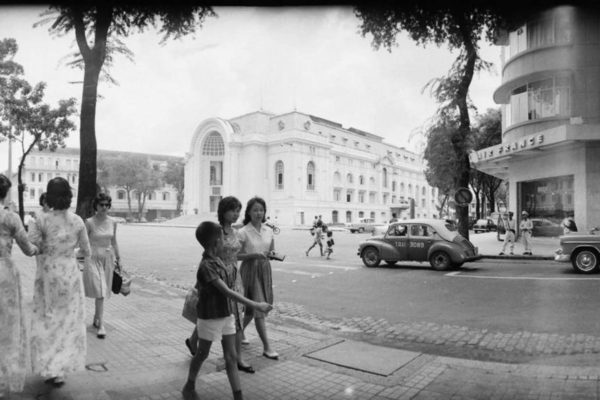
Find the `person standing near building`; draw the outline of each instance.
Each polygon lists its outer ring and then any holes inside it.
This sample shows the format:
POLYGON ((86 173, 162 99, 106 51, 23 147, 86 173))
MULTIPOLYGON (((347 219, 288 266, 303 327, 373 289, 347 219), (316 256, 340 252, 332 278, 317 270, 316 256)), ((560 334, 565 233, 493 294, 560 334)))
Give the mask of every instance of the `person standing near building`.
POLYGON ((514 246, 516 231, 516 222, 513 218, 514 213, 509 211, 508 215, 508 219, 504 221, 505 227, 505 237, 503 246, 501 251, 498 255, 504 255, 506 250, 508 243, 510 243, 510 255, 514 255, 514 246))
POLYGON ((578 230, 575 222, 573 218, 573 215, 569 214, 561 223, 561 224, 563 228, 563 234, 565 235, 569 234, 573 232, 577 232, 578 230))
POLYGON ((531 246, 531 239, 533 227, 533 223, 529 218, 528 212, 522 210, 522 220, 520 224, 520 232, 523 242, 525 250, 523 254, 526 255, 532 255, 531 246))

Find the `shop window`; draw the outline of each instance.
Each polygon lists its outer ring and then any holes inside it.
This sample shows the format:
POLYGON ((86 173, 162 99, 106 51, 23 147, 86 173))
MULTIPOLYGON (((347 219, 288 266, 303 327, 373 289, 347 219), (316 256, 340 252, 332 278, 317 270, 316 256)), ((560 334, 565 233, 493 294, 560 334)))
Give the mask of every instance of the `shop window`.
POLYGON ((536 218, 545 219, 559 224, 566 215, 571 215, 575 213, 573 201, 573 190, 567 187, 572 186, 573 175, 565 176, 549 178, 539 180, 520 183, 521 189, 521 196, 520 201, 522 209, 528 212, 531 218, 536 218), (560 191, 561 184, 563 188, 567 188, 560 191))

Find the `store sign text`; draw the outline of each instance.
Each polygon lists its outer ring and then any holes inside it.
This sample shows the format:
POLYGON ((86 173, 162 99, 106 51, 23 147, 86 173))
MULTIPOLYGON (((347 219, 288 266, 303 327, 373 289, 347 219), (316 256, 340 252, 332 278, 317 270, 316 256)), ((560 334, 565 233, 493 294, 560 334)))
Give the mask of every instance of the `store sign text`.
POLYGON ((477 152, 478 159, 481 160, 497 157, 504 154, 512 153, 536 147, 544 143, 544 135, 537 135, 518 141, 512 143, 499 145, 477 152))

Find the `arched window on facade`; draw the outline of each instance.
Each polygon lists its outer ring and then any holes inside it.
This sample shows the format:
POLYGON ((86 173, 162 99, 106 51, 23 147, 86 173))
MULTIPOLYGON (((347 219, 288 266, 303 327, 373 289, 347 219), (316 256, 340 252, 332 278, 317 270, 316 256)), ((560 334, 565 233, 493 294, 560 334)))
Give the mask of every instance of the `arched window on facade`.
POLYGON ((347 223, 351 223, 352 221, 352 212, 350 211, 346 211, 346 221, 347 223))
POLYGON ((426 189, 424 186, 422 189, 422 195, 425 196, 426 194, 426 189))
POLYGON ((405 186, 403 182, 401 182, 400 185, 400 191, 403 195, 405 191, 405 186))
POLYGON ((364 185, 365 181, 364 183, 365 180, 363 175, 360 175, 359 178, 359 183, 360 185, 364 185))
POLYGON ((276 188, 277 189, 283 189, 284 187, 284 166, 283 162, 280 160, 276 162, 275 167, 276 188))
POLYGON ((218 132, 211 132, 204 141, 202 155, 210 155, 217 156, 224 155, 224 144, 223 140, 221 136, 218 132))
POLYGON ((386 167, 385 169, 384 167, 382 172, 383 176, 383 187, 386 188, 388 187, 388 175, 386 167))
POLYGON ((307 165, 307 190, 314 190, 315 188, 315 181, 314 183, 315 177, 315 166, 314 164, 311 160, 307 165))

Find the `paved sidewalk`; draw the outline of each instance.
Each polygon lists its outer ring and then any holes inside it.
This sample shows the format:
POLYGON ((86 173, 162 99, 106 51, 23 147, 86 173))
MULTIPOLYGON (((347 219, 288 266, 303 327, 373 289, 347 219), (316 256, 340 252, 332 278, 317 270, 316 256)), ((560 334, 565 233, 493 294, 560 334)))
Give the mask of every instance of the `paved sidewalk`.
MULTIPOLYGON (((254 375, 240 373, 245 398, 258 400, 319 399, 574 399, 599 399, 600 368, 596 366, 600 352, 600 338, 576 335, 569 337, 521 332, 508 336, 498 332, 476 331, 461 327, 426 324, 386 325, 385 321, 368 321, 369 331, 357 332, 368 317, 332 323, 303 312, 301 305, 278 304, 268 319, 268 333, 281 358, 278 362, 261 357, 262 347, 252 324, 247 333, 250 345, 244 347, 244 356, 258 371, 254 375), (470 347, 476 351, 500 352, 508 357, 512 354, 521 356, 515 364, 441 356, 428 350, 437 344, 442 349, 470 347), (536 365, 536 355, 566 357, 561 366, 536 365), (373 356, 353 354, 348 348, 361 348, 373 345, 373 356), (314 353, 328 349, 331 363, 316 359, 314 353), (373 372, 373 366, 390 367, 387 372, 373 372), (397 351, 400 356, 390 359, 380 355, 397 351), (335 353, 341 342, 346 345, 346 350, 335 353)), ((190 356, 184 342, 193 326, 180 316, 185 291, 137 277, 129 297, 115 296, 108 300, 106 307, 107 339, 98 340, 93 329, 88 329, 87 370, 68 376, 66 385, 59 389, 51 389, 35 376, 28 379, 24 393, 12 397, 16 399, 71 399, 75 400, 140 399, 181 399, 180 390, 185 382, 190 356)), ((215 345, 198 378, 197 387, 201 399, 232 399, 219 343, 215 345)), ((21 268, 26 306, 31 307, 33 261, 21 268)), ((87 299, 88 325, 93 311, 93 300, 87 299)))

